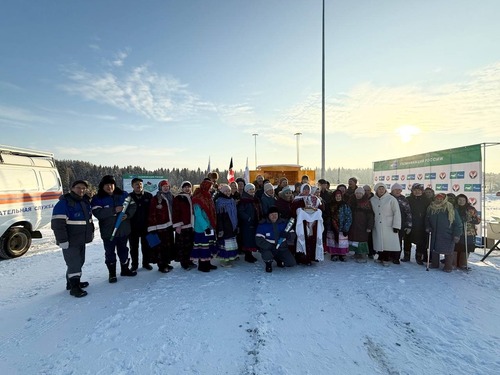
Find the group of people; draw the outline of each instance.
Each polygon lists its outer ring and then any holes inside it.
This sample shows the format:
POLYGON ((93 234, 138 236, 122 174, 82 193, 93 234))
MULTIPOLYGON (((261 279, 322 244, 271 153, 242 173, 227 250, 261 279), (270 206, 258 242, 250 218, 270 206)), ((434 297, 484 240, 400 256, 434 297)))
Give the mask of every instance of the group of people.
POLYGON ((328 181, 320 179, 316 186, 310 186, 307 175, 291 187, 285 177, 281 178, 276 187, 260 175, 251 184, 240 177, 229 184, 217 184, 218 173, 210 173, 195 190, 189 181, 182 182, 178 193, 174 195, 167 180, 160 181, 155 196, 143 189, 143 180, 137 177, 132 180, 132 193, 127 193, 118 187, 113 176, 107 175, 100 180, 97 193, 92 197, 87 196, 88 183, 83 180, 74 181, 69 193, 63 195, 53 210, 52 226, 57 244, 61 247, 67 267, 67 289, 73 297, 85 297, 88 283, 81 280, 82 268, 85 261, 85 244, 93 240, 94 232, 93 215, 97 218, 105 252, 105 263, 108 269, 110 283, 117 283, 116 264, 120 262, 120 276, 132 277, 137 275, 140 255, 143 269, 152 270, 155 263, 161 273, 167 273, 173 269, 172 262, 177 261, 185 271, 195 268, 202 272, 209 272, 218 268, 211 261, 218 257, 221 267, 230 267, 243 254, 245 262, 256 263, 255 252, 260 252, 266 272, 273 272, 273 261, 279 267, 292 267, 298 264, 310 265, 323 259, 327 253, 332 261, 345 262, 347 254, 351 252, 356 262, 365 263, 371 258, 385 266, 410 261, 412 243, 416 246, 415 259, 418 264, 431 263, 431 268, 440 268, 440 254, 444 254, 444 270, 450 272, 454 267, 467 268, 467 253, 474 251, 475 226, 481 222, 478 214, 465 195, 437 194, 420 184, 412 184, 410 196, 405 197, 399 184, 392 185, 390 193, 384 183, 377 183, 372 191, 369 185, 358 187, 356 178, 350 178, 347 185, 340 184, 332 192, 328 181))

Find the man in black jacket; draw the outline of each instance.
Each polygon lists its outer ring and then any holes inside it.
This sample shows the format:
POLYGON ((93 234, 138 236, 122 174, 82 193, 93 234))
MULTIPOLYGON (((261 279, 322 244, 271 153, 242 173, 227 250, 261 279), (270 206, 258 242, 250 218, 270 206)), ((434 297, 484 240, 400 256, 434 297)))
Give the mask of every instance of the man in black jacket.
POLYGON ((139 263, 139 243, 140 241, 142 256, 142 267, 148 270, 152 270, 153 268, 150 264, 151 262, 155 262, 155 260, 151 259, 151 250, 146 238, 150 203, 153 197, 151 193, 144 191, 143 180, 139 178, 133 178, 131 184, 134 191, 130 194, 136 205, 136 210, 135 214, 131 219, 131 232, 129 236, 129 241, 131 261, 131 271, 137 271, 139 263))

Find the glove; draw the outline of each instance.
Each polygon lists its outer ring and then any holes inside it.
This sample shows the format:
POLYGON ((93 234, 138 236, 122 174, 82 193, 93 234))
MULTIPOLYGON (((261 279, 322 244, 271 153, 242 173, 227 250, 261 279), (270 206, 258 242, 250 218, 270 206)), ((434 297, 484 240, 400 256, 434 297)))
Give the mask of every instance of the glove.
POLYGON ((371 233, 372 230, 371 229, 367 229, 366 231, 367 233, 371 233))
POLYGON ((348 236, 348 232, 344 231, 342 233, 344 237, 347 237, 348 236))
POLYGON ((66 242, 60 243, 59 246, 62 247, 60 248, 64 250, 69 248, 69 243, 68 241, 66 242))
POLYGON ((208 228, 203 232, 205 232, 205 236, 206 234, 207 236, 212 234, 212 230, 209 228, 208 228))
POLYGON ((411 228, 407 228, 406 227, 405 232, 407 235, 411 233, 411 228))
POLYGON ((397 228, 393 228, 393 232, 396 233, 400 232, 399 231, 399 229, 397 228))

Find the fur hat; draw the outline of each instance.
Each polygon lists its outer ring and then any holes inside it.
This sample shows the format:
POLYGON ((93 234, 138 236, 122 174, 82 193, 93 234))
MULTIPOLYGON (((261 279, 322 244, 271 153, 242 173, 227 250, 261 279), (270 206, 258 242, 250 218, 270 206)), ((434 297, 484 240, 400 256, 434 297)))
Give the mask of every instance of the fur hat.
POLYGON ((255 189, 255 185, 251 183, 247 183, 244 188, 244 191, 247 192, 252 189, 256 190, 255 189))
POLYGON ((380 187, 382 187, 386 188, 386 185, 383 183, 380 182, 378 183, 374 186, 374 191, 378 191, 376 190, 380 187))
POLYGON ((99 185, 101 187, 107 184, 112 184, 116 185, 116 182, 114 176, 110 175, 105 175, 104 178, 103 176, 99 185))
POLYGON ((276 206, 272 206, 270 207, 269 207, 267 215, 269 216, 270 214, 275 213, 279 213, 278 208, 276 206))
POLYGON ((188 186, 192 187, 192 184, 188 181, 183 181, 181 184, 181 188, 185 188, 183 187, 188 186))
POLYGON ((402 186, 400 184, 396 183, 392 185, 391 190, 391 191, 396 190, 403 190, 402 186))

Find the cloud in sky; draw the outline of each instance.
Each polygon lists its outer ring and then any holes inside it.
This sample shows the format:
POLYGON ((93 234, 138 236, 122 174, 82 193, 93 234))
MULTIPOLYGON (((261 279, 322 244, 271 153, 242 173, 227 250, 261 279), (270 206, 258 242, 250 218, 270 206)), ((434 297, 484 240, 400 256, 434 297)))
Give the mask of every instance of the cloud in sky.
MULTIPOLYGON (((408 133, 410 129, 404 127, 411 123, 413 134, 424 133, 458 134, 479 133, 485 137, 494 137, 499 135, 497 128, 500 117, 500 64, 495 64, 470 73, 463 82, 425 87, 416 85, 393 87, 376 86, 370 83, 360 84, 344 95, 327 98, 326 111, 326 129, 329 134, 345 133, 355 138, 372 137, 391 134, 401 128, 408 133)), ((277 130, 285 124, 303 132, 319 133, 321 120, 321 101, 318 95, 311 95, 301 103, 294 105, 281 115, 276 124, 277 130)))

